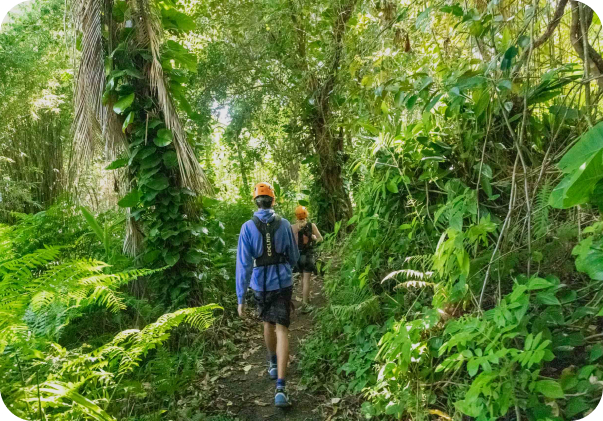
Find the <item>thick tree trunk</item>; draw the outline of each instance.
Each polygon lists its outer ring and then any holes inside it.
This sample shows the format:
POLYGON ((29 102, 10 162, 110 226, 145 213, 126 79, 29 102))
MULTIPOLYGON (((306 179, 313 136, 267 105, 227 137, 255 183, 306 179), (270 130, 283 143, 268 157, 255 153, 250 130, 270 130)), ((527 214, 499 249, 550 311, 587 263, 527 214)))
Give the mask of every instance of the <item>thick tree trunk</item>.
MULTIPOLYGON (((317 175, 316 184, 322 190, 319 202, 319 220, 327 230, 332 230, 336 222, 340 220, 347 220, 351 216, 352 208, 348 192, 345 187, 343 169, 344 154, 343 133, 338 135, 333 132, 338 125, 336 118, 332 112, 330 98, 336 87, 337 74, 339 69, 344 49, 343 41, 347 24, 354 10, 356 0, 351 0, 335 8, 336 21, 333 26, 333 37, 334 51, 328 73, 321 79, 315 74, 309 75, 308 91, 314 100, 314 107, 307 121, 312 131, 313 147, 318 156, 317 175)), ((299 69, 304 72, 308 71, 306 60, 306 42, 305 33, 292 5, 292 20, 296 29, 297 37, 299 69)))
POLYGON ((328 120, 319 116, 315 121, 313 126, 314 136, 314 146, 318 155, 319 160, 317 168, 319 173, 321 187, 323 188, 323 199, 324 205, 321 211, 325 212, 326 220, 322 221, 328 230, 332 230, 336 222, 340 220, 346 220, 350 218, 352 211, 351 202, 347 191, 344 184, 343 169, 343 135, 333 135, 329 126, 328 120))

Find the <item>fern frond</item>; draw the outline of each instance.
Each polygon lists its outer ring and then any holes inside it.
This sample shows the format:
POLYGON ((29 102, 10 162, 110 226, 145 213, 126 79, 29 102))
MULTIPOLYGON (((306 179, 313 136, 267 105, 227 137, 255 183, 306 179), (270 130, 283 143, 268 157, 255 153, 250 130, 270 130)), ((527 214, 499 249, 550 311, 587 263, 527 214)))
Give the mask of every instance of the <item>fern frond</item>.
POLYGON ((408 264, 416 266, 419 266, 423 268, 431 267, 432 263, 433 265, 433 260, 434 256, 432 255, 417 255, 415 256, 410 256, 405 258, 404 263, 404 264, 408 264))
POLYGON ((418 281, 414 280, 416 281, 409 281, 401 283, 395 286, 394 289, 397 289, 402 287, 407 288, 422 288, 428 286, 434 288, 436 287, 436 284, 429 282, 422 281, 418 281))
MULTIPOLYGON (((100 421, 115 421, 117 420, 108 414, 93 401, 85 397, 78 392, 79 384, 70 384, 57 381, 48 381, 41 385, 39 389, 40 393, 44 395, 44 399, 45 405, 49 403, 54 407, 60 402, 66 400, 70 401, 80 409, 87 415, 93 419, 100 421)), ((33 396, 27 400, 33 402, 38 401, 37 392, 32 385, 32 389, 28 395, 33 396)))
POLYGON ((541 238, 546 235, 550 228, 549 211, 550 208, 549 203, 549 199, 553 189, 548 178, 539 190, 534 202, 534 210, 532 218, 534 238, 536 239, 541 238))
POLYGON ((34 312, 37 312, 48 306, 55 298, 55 293, 48 291, 41 291, 34 295, 31 300, 30 304, 31 308, 34 312))
POLYGON ((335 317, 340 320, 361 320, 365 318, 370 319, 372 315, 378 313, 379 297, 380 296, 374 295, 363 301, 355 304, 341 305, 331 305, 330 308, 335 317))
POLYGON ((382 279, 381 283, 400 275, 402 279, 413 279, 420 280, 429 279, 433 276, 433 272, 429 271, 423 272, 411 269, 404 269, 392 272, 382 279))
POLYGON ((156 322, 148 325, 141 330, 133 329, 122 331, 115 336, 112 341, 97 349, 87 356, 80 358, 76 361, 70 361, 63 366, 61 372, 78 371, 81 365, 93 363, 97 366, 102 366, 109 363, 116 365, 118 374, 124 374, 132 371, 137 367, 144 356, 152 349, 156 348, 168 339, 172 329, 184 323, 201 330, 207 329, 214 321, 214 311, 223 308, 215 304, 211 304, 202 307, 181 309, 175 312, 162 315, 156 322))

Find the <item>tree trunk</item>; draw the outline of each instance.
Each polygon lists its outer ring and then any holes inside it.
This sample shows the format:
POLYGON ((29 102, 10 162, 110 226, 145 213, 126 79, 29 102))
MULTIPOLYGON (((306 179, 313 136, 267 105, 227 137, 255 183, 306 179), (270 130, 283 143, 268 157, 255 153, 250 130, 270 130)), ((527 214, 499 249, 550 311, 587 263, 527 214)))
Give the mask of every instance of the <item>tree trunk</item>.
POLYGON ((246 168, 240 146, 239 141, 240 136, 242 129, 242 125, 238 129, 236 133, 234 141, 235 141, 240 168, 242 179, 242 191, 240 196, 245 197, 251 192, 248 181, 247 175, 246 168))

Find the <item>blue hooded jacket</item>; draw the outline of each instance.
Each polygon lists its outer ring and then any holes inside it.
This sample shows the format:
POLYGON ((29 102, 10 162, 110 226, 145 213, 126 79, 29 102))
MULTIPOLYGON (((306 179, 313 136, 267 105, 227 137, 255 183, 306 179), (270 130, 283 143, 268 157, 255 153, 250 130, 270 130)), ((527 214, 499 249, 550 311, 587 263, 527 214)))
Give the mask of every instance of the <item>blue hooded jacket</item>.
MULTIPOLYGON (((299 251, 292 232, 290 223, 282 217, 281 223, 275 234, 275 248, 277 252, 287 255, 288 262, 273 266, 253 267, 254 259, 258 258, 263 252, 263 237, 252 220, 248 221, 242 226, 238 243, 236 267, 236 288, 239 305, 244 303, 244 297, 249 285, 254 291, 263 291, 264 271, 266 271, 266 291, 279 290, 279 274, 282 288, 292 286, 292 272, 291 267, 295 265, 299 258, 299 251)), ((273 209, 261 209, 254 213, 262 222, 268 223, 274 219, 275 213, 273 209)))

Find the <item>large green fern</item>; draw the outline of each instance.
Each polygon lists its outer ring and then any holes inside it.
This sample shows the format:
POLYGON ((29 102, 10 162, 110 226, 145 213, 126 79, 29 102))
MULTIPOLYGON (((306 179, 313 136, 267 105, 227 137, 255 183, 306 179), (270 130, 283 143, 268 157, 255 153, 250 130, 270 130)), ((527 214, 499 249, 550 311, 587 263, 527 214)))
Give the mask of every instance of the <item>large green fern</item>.
POLYGON ((15 339, 13 326, 22 326, 24 321, 38 336, 57 337, 61 329, 68 324, 69 320, 79 315, 81 309, 93 304, 104 307, 114 312, 125 309, 126 305, 118 288, 139 277, 149 275, 162 270, 136 269, 113 274, 104 272, 110 269, 109 265, 100 261, 84 259, 67 261, 62 263, 56 262, 61 250, 57 247, 48 247, 19 258, 10 260, 0 264, 0 344, 7 344, 15 339))
MULTIPOLYGON (((67 350, 52 342, 72 319, 79 316, 85 307, 95 305, 117 312, 127 307, 119 288, 138 277, 149 275, 161 270, 134 269, 117 273, 110 273, 111 267, 104 262, 88 259, 60 261, 61 248, 47 247, 18 258, 7 259, 0 264, 0 357, 13 359, 20 355, 30 355, 52 369, 45 378, 20 377, 21 388, 12 387, 13 393, 6 397, 16 411, 27 417, 31 406, 38 407, 47 419, 93 419, 103 421, 116 420, 108 411, 109 404, 123 377, 131 375, 148 353, 165 342, 174 328, 184 323, 202 331, 212 325, 214 310, 221 308, 213 304, 202 307, 182 309, 162 316, 142 329, 131 329, 120 332, 108 343, 91 352, 84 353, 83 349, 67 350)), ((10 251, 10 242, 6 246, 10 251)))

